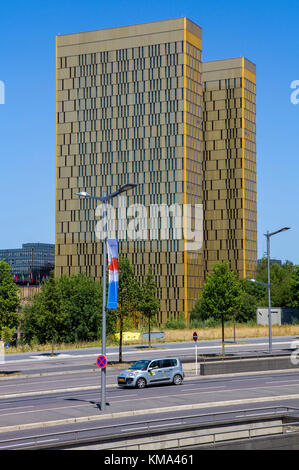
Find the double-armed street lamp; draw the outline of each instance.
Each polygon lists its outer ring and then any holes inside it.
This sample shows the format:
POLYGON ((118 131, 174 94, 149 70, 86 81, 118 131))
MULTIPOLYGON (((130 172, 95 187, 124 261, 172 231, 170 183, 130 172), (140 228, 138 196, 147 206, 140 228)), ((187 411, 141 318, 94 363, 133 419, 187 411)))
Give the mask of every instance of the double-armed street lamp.
MULTIPOLYGON (((107 257, 107 250, 106 245, 108 234, 107 223, 107 219, 103 229, 103 276, 102 283, 103 287, 102 308, 102 355, 106 357, 106 279, 107 257)), ((123 193, 135 188, 138 184, 128 184, 130 183, 122 185, 117 191, 107 195, 105 191, 102 196, 93 196, 86 192, 74 193, 79 197, 92 199, 101 201, 104 205, 103 216, 107 218, 107 208, 106 204, 115 197, 123 193)), ((106 367, 101 368, 101 409, 103 412, 106 408, 106 367)))
POLYGON ((265 235, 267 239, 267 274, 268 282, 266 283, 261 282, 254 279, 250 279, 249 281, 252 282, 265 286, 268 290, 268 314, 269 336, 269 352, 271 355, 272 351, 272 328, 271 307, 271 293, 270 272, 270 237, 277 234, 290 229, 290 227, 284 227, 270 234, 268 230, 265 235))

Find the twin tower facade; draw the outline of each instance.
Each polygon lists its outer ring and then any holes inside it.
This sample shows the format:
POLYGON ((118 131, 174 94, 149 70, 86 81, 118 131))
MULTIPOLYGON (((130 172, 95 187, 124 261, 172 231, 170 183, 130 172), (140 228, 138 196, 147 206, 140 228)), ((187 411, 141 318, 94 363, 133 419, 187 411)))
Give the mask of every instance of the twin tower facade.
POLYGON ((81 190, 97 196, 115 191, 123 184, 134 183, 137 187, 121 199, 113 201, 116 212, 127 208, 127 225, 135 227, 135 236, 124 235, 124 225, 117 220, 116 227, 120 255, 129 257, 139 279, 143 280, 150 265, 155 276, 161 307, 160 322, 184 312, 186 319, 199 295, 207 275, 218 261, 227 260, 240 277, 253 277, 257 260, 256 155, 256 78, 255 65, 244 57, 206 62, 202 61, 202 29, 186 18, 57 36, 57 144, 56 167, 56 243, 55 276, 84 272, 101 279, 102 267, 102 245, 96 236, 97 220, 95 199, 79 199, 75 194, 81 190), (187 224, 191 235, 198 234, 194 246, 183 235, 187 224), (160 216, 154 220, 155 209, 160 216))

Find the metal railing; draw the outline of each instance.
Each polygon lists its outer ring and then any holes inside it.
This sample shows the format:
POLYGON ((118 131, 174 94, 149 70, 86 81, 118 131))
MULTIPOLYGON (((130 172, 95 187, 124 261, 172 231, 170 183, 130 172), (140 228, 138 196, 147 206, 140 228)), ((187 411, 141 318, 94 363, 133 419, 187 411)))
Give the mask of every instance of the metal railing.
POLYGON ((35 435, 19 437, 11 439, 0 440, 0 449, 16 447, 21 448, 26 448, 40 446, 44 445, 53 447, 60 445, 68 445, 86 441, 118 439, 124 436, 123 432, 126 432, 125 437, 131 437, 138 436, 138 432, 147 433, 152 432, 173 431, 174 427, 183 426, 210 426, 216 423, 220 425, 226 423, 228 418, 231 420, 233 415, 237 415, 232 423, 240 421, 240 418, 245 418, 254 417, 256 421, 259 417, 264 418, 270 415, 276 415, 285 416, 291 412, 299 411, 299 408, 291 406, 279 406, 258 408, 242 409, 213 413, 209 413, 193 415, 187 415, 150 420, 136 421, 128 423, 119 423, 105 426, 101 426, 78 429, 35 435), (100 431, 102 435, 92 436, 92 434, 100 431), (83 437, 84 433, 91 434, 83 437), (72 441, 68 438, 73 435, 72 441), (67 440, 58 440, 63 437, 67 440), (227 416, 226 420, 222 417, 227 416), (58 441, 55 445, 54 441, 58 441), (192 423, 191 421, 197 421, 192 423))

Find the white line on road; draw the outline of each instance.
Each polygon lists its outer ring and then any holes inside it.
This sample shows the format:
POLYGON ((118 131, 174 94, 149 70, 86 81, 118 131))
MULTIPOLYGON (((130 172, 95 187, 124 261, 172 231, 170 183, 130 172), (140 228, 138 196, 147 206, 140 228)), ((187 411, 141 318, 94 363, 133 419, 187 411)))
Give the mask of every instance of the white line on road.
MULTIPOLYGON (((226 388, 228 387, 224 385, 222 386, 214 386, 213 389, 209 388, 201 388, 199 384, 199 387, 195 388, 188 388, 188 391, 195 391, 195 390, 199 392, 205 391, 205 390, 209 391, 213 391, 214 389, 221 388, 226 388)), ((185 389, 181 389, 182 392, 185 392, 185 389)))
POLYGON ((22 411, 11 413, 7 413, 1 414, 1 417, 8 415, 22 414, 29 413, 39 413, 47 411, 55 411, 61 409, 77 408, 90 405, 90 403, 83 403, 85 404, 70 405, 66 407, 65 405, 63 406, 52 408, 44 408, 46 409, 40 408, 35 410, 31 410, 20 412, 22 411))
POLYGON ((101 387, 97 386, 88 386, 86 387, 79 387, 67 389, 46 390, 38 391, 33 391, 23 392, 16 394, 12 394, 2 395, 1 394, 0 399, 12 398, 16 398, 29 396, 40 395, 44 395, 60 393, 66 393, 79 391, 90 390, 97 390, 101 387))
MULTIPOLYGON (((6 408, 0 409, 0 414, 3 411, 8 411, 20 409, 31 408, 35 407, 32 405, 30 406, 24 406, 20 407, 6 408)), ((1 416, 3 416, 2 413, 1 416)))
MULTIPOLYGON (((64 382, 64 384, 66 380, 65 376, 64 378, 53 380, 48 380, 36 381, 37 386, 38 385, 42 385, 59 383, 64 382)), ((16 388, 16 384, 12 384, 8 385, 5 383, 1 383, 0 386, 0 388, 16 388)), ((84 378, 86 379, 81 380, 82 383, 84 380, 89 381, 99 382, 99 377, 93 377, 95 378, 89 377, 84 378)), ((69 383, 73 382, 78 383, 78 377, 76 377, 69 379, 70 378, 67 379, 68 383, 69 383)))
MULTIPOLYGON (((289 379, 286 383, 286 385, 290 384, 291 385, 299 385, 299 382, 295 382, 295 381, 290 379, 290 381, 289 379)), ((277 384, 277 382, 279 379, 275 381, 270 381, 264 383, 266 384, 277 384)), ((282 381, 279 381, 280 385, 282 381)))

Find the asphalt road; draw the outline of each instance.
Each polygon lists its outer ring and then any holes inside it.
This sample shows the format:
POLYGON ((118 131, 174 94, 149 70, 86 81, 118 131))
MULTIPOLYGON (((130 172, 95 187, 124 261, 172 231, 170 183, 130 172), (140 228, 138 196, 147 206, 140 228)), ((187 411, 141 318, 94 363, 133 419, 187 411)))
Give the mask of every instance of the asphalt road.
MULTIPOLYGON (((186 370, 186 378, 182 386, 158 385, 141 390, 131 389, 121 389, 116 386, 116 376, 119 368, 111 366, 107 367, 107 407, 104 414, 100 409, 100 371, 95 364, 95 360, 100 351, 96 349, 89 350, 64 351, 56 357, 51 357, 42 353, 14 355, 7 354, 5 364, 1 364, 0 369, 7 372, 18 371, 19 375, 7 375, 0 379, 0 439, 6 439, 18 436, 39 435, 57 430, 82 429, 96 428, 124 422, 128 424, 142 420, 187 414, 203 414, 245 409, 272 406, 287 405, 299 408, 299 370, 294 369, 283 372, 251 373, 210 377, 202 376, 195 377, 194 372, 186 370)), ((144 350, 137 347, 125 347, 124 359, 130 361, 145 357, 153 357, 169 355, 190 356, 194 351, 194 342, 190 343, 158 344, 156 350, 144 350)), ((267 338, 244 340, 243 344, 228 344, 225 349, 235 355, 242 354, 267 354, 267 338)), ((204 354, 221 352, 221 342, 199 343, 199 353, 204 354)), ((281 352, 288 350, 291 342, 296 338, 273 338, 273 350, 281 352)), ((108 360, 116 359, 118 352, 117 348, 108 348, 108 360)), ((0 443, 0 448, 7 446, 0 443)))
MULTIPOLYGON (((65 391, 41 394, 37 391, 40 386, 36 383, 33 387, 35 391, 34 395, 0 399, 0 439, 5 440, 17 437, 35 436, 60 431, 85 429, 89 436, 95 428, 98 436, 106 433, 105 426, 124 423, 127 425, 121 430, 125 434, 128 430, 129 423, 141 423, 129 429, 138 429, 146 419, 162 418, 178 416, 204 415, 208 413, 217 413, 235 410, 235 417, 242 415, 242 410, 287 405, 299 408, 299 371, 278 373, 264 373, 234 377, 206 378, 199 378, 187 377, 182 386, 163 385, 147 388, 142 390, 128 389, 120 389, 116 387, 107 387, 107 400, 109 404, 104 414, 100 411, 99 404, 100 391, 92 389, 69 392, 65 391), (134 411, 139 414, 124 416, 121 413, 134 411), (11 426, 23 424, 20 431, 11 426), (82 422, 72 422, 76 418, 85 418, 82 422), (28 429, 26 425, 33 423, 37 426, 28 429), (111 418, 110 413, 115 413, 115 417, 111 418), (71 418, 70 424, 66 421, 71 418), (44 426, 38 423, 49 424, 44 426), (90 420, 86 421, 88 415, 90 420)), ((73 378, 65 378, 65 387, 73 385, 73 378)), ((0 448, 7 448, 7 443, 0 443, 0 448)), ((52 386, 54 381, 48 381, 48 387, 52 386)))

